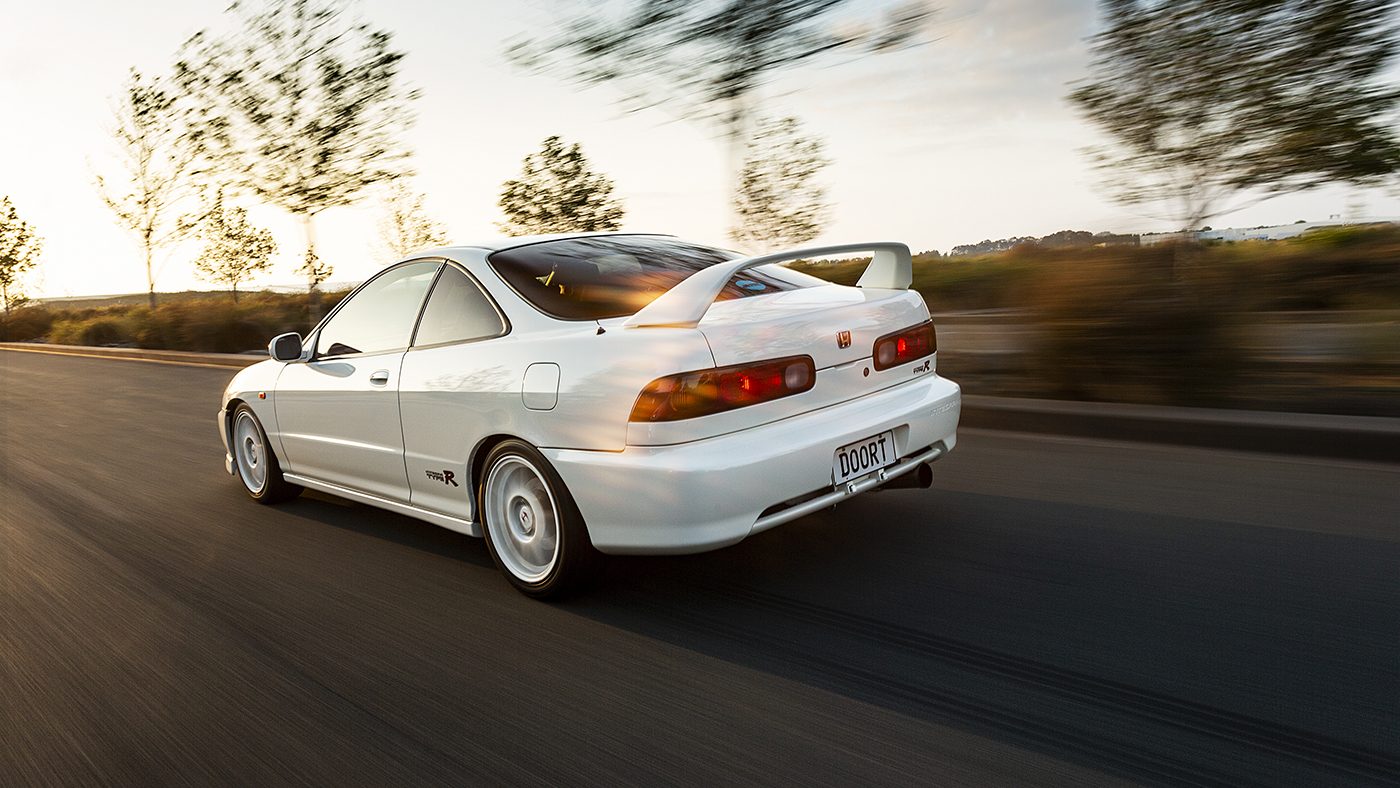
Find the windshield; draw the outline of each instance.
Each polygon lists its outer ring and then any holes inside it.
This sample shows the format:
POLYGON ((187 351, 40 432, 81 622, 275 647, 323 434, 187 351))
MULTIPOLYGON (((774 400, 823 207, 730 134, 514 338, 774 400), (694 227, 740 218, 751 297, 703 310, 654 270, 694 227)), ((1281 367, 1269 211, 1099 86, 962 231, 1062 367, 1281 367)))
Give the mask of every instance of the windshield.
MULTIPOLYGON (((489 257, 490 264, 515 291, 546 314, 565 319, 601 319, 631 315, 696 271, 741 256, 735 253, 659 236, 601 236, 548 241, 496 252, 489 257)), ((726 300, 796 289, 805 285, 750 268, 731 279, 716 300, 726 300)))

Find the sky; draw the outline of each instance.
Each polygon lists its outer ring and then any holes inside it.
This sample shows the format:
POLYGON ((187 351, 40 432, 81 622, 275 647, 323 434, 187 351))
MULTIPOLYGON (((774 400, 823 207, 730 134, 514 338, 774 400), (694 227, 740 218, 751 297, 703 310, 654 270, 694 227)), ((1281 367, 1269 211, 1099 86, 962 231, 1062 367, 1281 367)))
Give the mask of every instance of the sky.
MULTIPOLYGON (((832 165, 823 173, 834 215, 815 244, 896 239, 922 251, 1011 236, 1039 236, 1063 229, 1123 232, 1170 231, 1169 224, 1116 205, 1103 194, 1082 150, 1101 141, 1063 99, 1071 82, 1084 76, 1097 16, 1094 0, 946 0, 926 30, 928 42, 910 50, 792 72, 765 87, 758 100, 765 115, 795 115, 825 140, 832 165)), ((429 210, 458 244, 498 236, 500 185, 519 171, 521 160, 551 134, 580 144, 595 167, 613 179, 627 212, 624 231, 668 233, 729 248, 726 151, 714 128, 658 110, 625 113, 618 89, 605 85, 582 89, 557 76, 531 74, 509 64, 502 54, 510 38, 541 29, 567 0, 519 2, 404 0, 361 0, 359 16, 393 33, 407 83, 422 92, 416 124, 406 136, 429 210)), ((225 0, 145 0, 137 5, 99 0, 0 1, 0 106, 8 111, 0 129, 0 189, 45 239, 44 257, 26 287, 31 296, 52 297, 143 292, 145 275, 138 243, 118 227, 93 186, 94 174, 114 171, 110 107, 130 68, 160 74, 184 39, 201 29, 226 25, 225 0)), ((1334 188, 1278 198, 1214 221, 1215 226, 1251 226, 1355 216, 1400 216, 1400 197, 1391 191, 1334 188)), ((332 283, 357 283, 388 262, 376 249, 377 198, 370 194, 357 206, 327 210, 316 218, 320 255, 336 267, 332 283)), ((273 270, 253 281, 252 287, 304 285, 295 272, 304 247, 300 227, 289 215, 245 200, 253 221, 272 230, 280 245, 273 270)), ((185 243, 159 260, 157 290, 212 289, 192 272, 197 246, 185 243)), ((854 15, 888 5, 857 0, 854 15)))

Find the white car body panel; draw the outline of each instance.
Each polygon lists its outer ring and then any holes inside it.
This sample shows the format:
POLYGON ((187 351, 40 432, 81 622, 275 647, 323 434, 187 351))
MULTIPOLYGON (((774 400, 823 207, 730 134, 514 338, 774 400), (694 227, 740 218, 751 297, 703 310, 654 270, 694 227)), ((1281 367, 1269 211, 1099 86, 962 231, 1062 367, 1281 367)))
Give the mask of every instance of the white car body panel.
MULTIPOLYGON (((724 547, 807 509, 774 513, 775 506, 806 497, 809 507, 883 483, 887 473, 834 488, 831 469, 835 448, 892 429, 902 458, 939 457, 954 447, 961 395, 956 384, 937 375, 936 357, 879 371, 869 362, 875 338, 929 319, 922 298, 907 287, 908 249, 891 243, 826 249, 873 250, 882 267, 865 287, 820 285, 695 306, 704 297, 684 292, 652 311, 672 321, 664 327, 634 317, 567 321, 546 315, 509 286, 486 260, 494 250, 541 240, 535 238, 424 251, 407 260, 441 260, 470 274, 494 302, 509 328, 502 337, 311 361, 317 333, 307 336, 301 361, 263 361, 237 373, 225 391, 220 421, 228 471, 235 472, 228 444, 228 417, 237 402, 248 403, 264 427, 290 481, 479 536, 474 480, 487 447, 502 437, 520 438, 542 450, 574 496, 595 547, 610 553, 679 553, 724 547), (632 407, 646 384, 665 375, 794 355, 810 355, 818 371, 812 390, 762 404, 679 421, 629 422, 632 407), (849 347, 838 347, 837 331, 850 331, 849 347), (373 372, 388 373, 383 383, 368 380, 373 372)), ((710 292, 729 280, 716 278, 686 290, 710 292)), ((737 261, 712 267, 745 269, 772 264, 737 261)), ((812 281, 799 273, 776 269, 773 277, 812 281)), ((806 251, 749 260, 790 259, 806 251)), ((887 468, 889 478, 912 468, 887 468)))
POLYGON ((566 447, 619 452, 626 446, 628 416, 638 393, 648 382, 678 368, 701 368, 714 365, 707 345, 699 334, 692 331, 647 339, 613 332, 597 335, 598 324, 590 322, 528 337, 513 333, 495 340, 408 351, 405 357, 399 393, 412 504, 429 509, 471 517, 473 502, 469 483, 457 488, 428 478, 427 471, 451 470, 457 480, 471 480, 469 461, 486 438, 498 435, 518 437, 538 447, 566 447), (555 407, 538 411, 525 406, 525 371, 534 362, 556 363, 561 368, 555 407))
POLYGON ((299 475, 328 480, 390 500, 407 502, 403 435, 399 425, 400 409, 397 388, 404 351, 286 364, 278 378, 274 398, 284 470, 299 475), (370 381, 376 372, 387 376, 383 383, 370 381))
POLYGON ((721 366, 797 354, 811 355, 818 370, 869 357, 874 342, 879 336, 928 320, 929 314, 918 292, 903 290, 873 290, 833 286, 823 286, 776 293, 761 298, 732 300, 716 303, 698 326, 709 342, 717 364, 721 366), (851 332, 852 342, 848 348, 840 348, 834 340, 836 325, 851 332))
POLYGON ((228 421, 235 402, 243 402, 249 405, 266 431, 279 457, 285 456, 279 442, 280 433, 272 399, 267 399, 274 394, 277 379, 284 367, 283 363, 269 359, 253 364, 238 371, 226 386, 221 398, 222 407, 219 413, 219 432, 224 444, 226 472, 235 473, 229 440, 228 421))
POLYGON ((737 543, 752 533, 763 512, 771 506, 832 486, 832 459, 837 447, 893 429, 901 457, 941 442, 946 453, 955 446, 961 391, 952 381, 930 374, 867 397, 765 425, 709 439, 670 446, 636 446, 617 453, 558 450, 544 451, 574 494, 598 550, 621 554, 682 553, 699 552, 737 543))

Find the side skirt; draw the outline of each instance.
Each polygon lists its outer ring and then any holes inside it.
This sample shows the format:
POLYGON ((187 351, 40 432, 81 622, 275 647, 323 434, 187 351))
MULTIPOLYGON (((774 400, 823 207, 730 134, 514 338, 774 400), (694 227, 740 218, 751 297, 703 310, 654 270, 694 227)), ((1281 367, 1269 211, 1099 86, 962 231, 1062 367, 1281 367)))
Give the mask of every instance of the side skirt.
POLYGON ((304 487, 418 519, 461 533, 478 538, 482 536, 479 526, 472 521, 463 519, 390 500, 342 486, 290 473, 284 473, 284 477, 287 481, 304 487))

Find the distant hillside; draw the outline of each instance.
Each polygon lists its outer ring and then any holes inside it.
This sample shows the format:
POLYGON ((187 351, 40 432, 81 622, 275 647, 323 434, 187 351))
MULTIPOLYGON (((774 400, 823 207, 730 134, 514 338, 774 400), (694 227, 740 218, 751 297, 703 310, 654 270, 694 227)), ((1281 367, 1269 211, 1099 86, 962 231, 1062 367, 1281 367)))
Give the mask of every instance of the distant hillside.
POLYGON ((1063 230, 1043 237, 1016 237, 993 240, 989 239, 977 243, 955 246, 948 254, 953 257, 985 255, 1008 251, 1019 246, 1034 246, 1046 249, 1080 248, 1114 246, 1138 246, 1140 237, 1135 234, 1116 234, 1108 232, 1092 233, 1088 231, 1072 230, 1063 230))
MULTIPOLYGON (((82 309, 115 306, 139 306, 147 303, 148 293, 34 298, 33 303, 59 309, 82 309)), ((156 293, 158 303, 180 303, 211 298, 228 297, 228 290, 161 292, 156 293)), ((240 290, 240 294, 261 293, 296 294, 305 292, 305 286, 281 286, 249 291, 240 290)), ((337 293, 350 290, 358 284, 329 282, 322 285, 321 290, 325 293, 337 293)))
MULTIPOLYGON (((55 308, 70 309, 81 309, 114 306, 138 306, 147 303, 148 293, 134 293, 131 294, 60 297, 34 299, 35 303, 55 308)), ((177 303, 225 295, 224 291, 183 291, 171 293, 157 293, 158 303, 177 303)))

